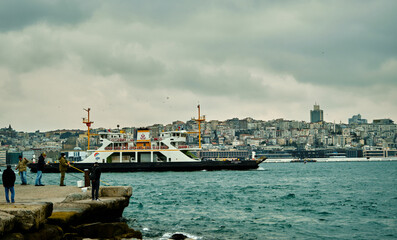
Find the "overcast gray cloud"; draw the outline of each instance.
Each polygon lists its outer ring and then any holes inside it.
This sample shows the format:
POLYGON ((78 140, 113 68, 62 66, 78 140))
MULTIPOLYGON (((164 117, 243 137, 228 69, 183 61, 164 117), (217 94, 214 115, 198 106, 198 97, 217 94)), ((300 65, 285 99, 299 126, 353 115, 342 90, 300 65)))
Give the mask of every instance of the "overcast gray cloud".
POLYGON ((85 113, 82 108, 91 107, 95 127, 130 126, 145 126, 156 123, 168 123, 176 119, 185 120, 196 115, 196 105, 199 101, 208 119, 219 119, 252 117, 265 120, 280 118, 309 121, 309 111, 317 101, 324 111, 326 121, 345 121, 354 114, 361 113, 364 118, 390 118, 397 121, 396 105, 397 75, 397 45, 394 27, 397 17, 393 11, 397 8, 396 1, 334 1, 330 2, 300 1, 114 1, 0 1, 0 127, 11 124, 18 130, 48 130, 62 128, 83 128, 81 118, 85 113))
POLYGON ((5 31, 9 31, 18 30, 30 25, 40 22, 47 22, 59 25, 64 25, 62 24, 71 25, 80 22, 89 17, 90 17, 89 12, 94 6, 92 2, 88 1, 82 1, 72 0, 68 1, 54 0, 38 0, 34 1, 26 0, 5 0, 0 2, 0 30, 5 31))

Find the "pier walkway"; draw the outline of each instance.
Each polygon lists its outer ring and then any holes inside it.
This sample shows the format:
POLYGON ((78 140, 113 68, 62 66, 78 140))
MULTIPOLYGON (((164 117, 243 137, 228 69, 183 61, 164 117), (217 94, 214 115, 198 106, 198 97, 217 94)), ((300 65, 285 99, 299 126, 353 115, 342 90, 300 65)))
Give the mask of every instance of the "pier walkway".
POLYGON ((9 236, 13 239, 63 239, 68 235, 92 238, 112 238, 116 234, 122 233, 126 236, 137 235, 139 240, 140 233, 128 228, 127 224, 118 222, 122 216, 124 209, 129 205, 129 201, 132 194, 132 188, 126 186, 100 187, 99 197, 101 201, 92 201, 90 188, 83 193, 82 188, 72 186, 63 186, 65 187, 50 185, 43 186, 25 185, 15 185, 15 203, 6 203, 4 191, 3 187, 0 188, 0 238, 9 236), (24 236, 24 238, 18 238, 17 236, 24 236))
MULTIPOLYGON (((50 202, 55 203, 64 201, 66 196, 72 193, 81 193, 82 189, 75 186, 66 186, 62 187, 53 185, 40 186, 28 185, 24 185, 16 184, 14 187, 16 195, 15 200, 17 204, 21 202, 50 202)), ((0 203, 6 203, 4 189, 4 187, 0 187, 0 203)))

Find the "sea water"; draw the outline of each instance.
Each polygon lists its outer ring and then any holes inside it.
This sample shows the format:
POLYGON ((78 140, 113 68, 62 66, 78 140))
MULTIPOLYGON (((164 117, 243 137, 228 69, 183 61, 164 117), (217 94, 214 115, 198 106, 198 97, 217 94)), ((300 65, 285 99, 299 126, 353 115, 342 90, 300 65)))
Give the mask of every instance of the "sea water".
MULTIPOLYGON (((112 185, 132 186, 133 192, 130 202, 123 215, 130 227, 142 231, 144 239, 166 239, 175 233, 182 233, 194 239, 210 240, 215 239, 397 239, 397 162, 328 162, 324 163, 261 163, 259 170, 239 171, 160 172, 116 173, 102 173, 102 180, 112 185)), ((43 178, 44 184, 58 184, 60 174, 44 174, 43 178)), ((66 174, 67 184, 75 184, 79 173, 66 174)))

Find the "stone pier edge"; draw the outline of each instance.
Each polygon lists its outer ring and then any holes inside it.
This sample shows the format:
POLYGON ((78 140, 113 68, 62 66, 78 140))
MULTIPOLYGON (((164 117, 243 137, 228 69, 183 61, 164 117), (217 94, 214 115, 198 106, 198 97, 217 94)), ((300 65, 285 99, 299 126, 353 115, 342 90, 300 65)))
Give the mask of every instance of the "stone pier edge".
MULTIPOLYGON (((100 187, 100 201, 91 201, 91 191, 68 194, 62 202, 36 202, 8 204, 0 204, 0 238, 12 235, 30 235, 29 238, 42 237, 38 235, 43 230, 43 226, 50 226, 51 233, 62 235, 67 232, 73 232, 75 227, 79 225, 100 222, 115 222, 119 221, 125 208, 129 205, 130 198, 132 195, 132 187, 128 186, 113 186, 109 187, 100 187)), ((42 234, 49 236, 47 232, 42 234)))

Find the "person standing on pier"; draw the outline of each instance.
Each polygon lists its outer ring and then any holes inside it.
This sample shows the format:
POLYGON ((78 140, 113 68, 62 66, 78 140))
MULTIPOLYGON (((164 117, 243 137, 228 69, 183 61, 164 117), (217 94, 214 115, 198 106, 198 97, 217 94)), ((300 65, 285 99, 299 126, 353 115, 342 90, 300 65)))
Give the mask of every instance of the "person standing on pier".
POLYGON ((9 194, 10 191, 11 193, 11 203, 13 203, 15 202, 14 198, 15 196, 14 185, 16 178, 14 171, 11 169, 11 165, 7 165, 7 168, 3 173, 2 177, 3 185, 5 189, 5 196, 7 203, 10 203, 9 194))
POLYGON ((99 201, 99 190, 100 182, 101 170, 99 166, 98 162, 95 162, 93 168, 92 168, 89 176, 90 176, 91 183, 92 187, 92 200, 96 200, 99 201))
POLYGON ((39 158, 37 165, 37 175, 35 183, 35 186, 44 186, 41 181, 42 176, 42 172, 43 172, 45 166, 45 162, 46 154, 44 153, 42 153, 39 158))
POLYGON ((69 163, 65 158, 65 153, 61 153, 61 157, 59 159, 59 168, 61 175, 60 182, 60 186, 67 186, 64 184, 65 174, 69 165, 69 163))
POLYGON ((25 158, 22 159, 22 156, 19 156, 19 162, 16 168, 14 169, 17 170, 18 168, 21 179, 21 185, 27 185, 27 174, 26 169, 27 171, 27 164, 30 162, 25 158))

